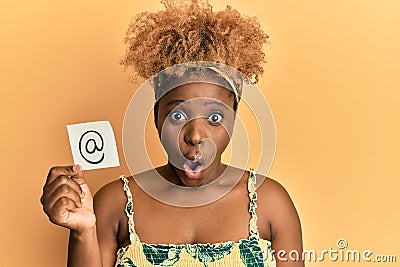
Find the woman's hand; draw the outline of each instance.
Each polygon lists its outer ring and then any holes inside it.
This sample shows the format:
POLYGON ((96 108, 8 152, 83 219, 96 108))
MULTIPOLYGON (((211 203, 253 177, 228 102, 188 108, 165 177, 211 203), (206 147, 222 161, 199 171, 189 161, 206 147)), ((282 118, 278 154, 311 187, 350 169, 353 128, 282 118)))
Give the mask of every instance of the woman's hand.
POLYGON ((93 198, 89 188, 84 179, 84 172, 79 164, 74 166, 52 167, 49 172, 46 182, 43 188, 43 193, 41 199, 40 198, 44 211, 48 216, 50 221, 57 225, 63 226, 72 230, 77 234, 83 234, 86 232, 91 231, 95 228, 96 218, 93 209, 93 198))

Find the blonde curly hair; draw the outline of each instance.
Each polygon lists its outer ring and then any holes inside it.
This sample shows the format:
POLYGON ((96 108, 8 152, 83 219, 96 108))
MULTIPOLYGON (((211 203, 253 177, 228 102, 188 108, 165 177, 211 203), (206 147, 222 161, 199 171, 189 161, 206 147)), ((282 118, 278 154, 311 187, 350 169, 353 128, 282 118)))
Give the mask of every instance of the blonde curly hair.
POLYGON ((254 82, 258 81, 259 77, 263 72, 263 65, 266 59, 262 48, 267 41, 268 37, 261 28, 257 18, 240 15, 238 11, 229 6, 224 10, 215 12, 207 0, 183 0, 179 1, 165 0, 163 4, 166 9, 156 12, 141 12, 133 18, 126 33, 125 42, 127 46, 126 53, 120 62, 125 68, 132 68, 134 74, 133 79, 139 78, 147 79, 164 69, 177 64, 198 61, 207 61, 223 63, 239 70, 254 82))

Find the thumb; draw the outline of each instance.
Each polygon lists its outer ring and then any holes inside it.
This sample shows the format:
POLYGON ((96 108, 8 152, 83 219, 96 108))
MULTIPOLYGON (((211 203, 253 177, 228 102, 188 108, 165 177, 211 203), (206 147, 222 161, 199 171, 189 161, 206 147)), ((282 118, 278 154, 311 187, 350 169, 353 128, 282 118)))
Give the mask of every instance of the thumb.
POLYGON ((83 208, 77 208, 70 211, 66 211, 64 217, 65 215, 65 225, 69 228, 78 231, 83 232, 88 229, 90 229, 95 225, 96 219, 95 215, 93 212, 93 210, 85 207, 81 207, 83 208))
POLYGON ((91 193, 90 189, 87 183, 82 183, 84 184, 80 184, 80 188, 81 188, 83 194, 83 198, 81 199, 83 208, 84 207, 87 207, 88 209, 93 210, 93 197, 91 193))
POLYGON ((84 179, 84 173, 86 173, 82 170, 82 166, 78 164, 72 167, 72 171, 70 175, 70 176, 77 184, 82 185, 80 184, 84 184, 87 182, 84 179))

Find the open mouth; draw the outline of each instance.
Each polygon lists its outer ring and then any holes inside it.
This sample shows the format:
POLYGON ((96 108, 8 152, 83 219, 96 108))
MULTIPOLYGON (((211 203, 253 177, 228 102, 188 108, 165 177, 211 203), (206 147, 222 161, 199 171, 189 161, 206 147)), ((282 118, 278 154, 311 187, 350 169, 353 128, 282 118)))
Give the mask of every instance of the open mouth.
POLYGON ((195 160, 197 161, 186 160, 184 163, 183 168, 185 172, 186 176, 187 176, 190 178, 198 178, 200 175, 204 167, 203 162, 203 160, 195 160))

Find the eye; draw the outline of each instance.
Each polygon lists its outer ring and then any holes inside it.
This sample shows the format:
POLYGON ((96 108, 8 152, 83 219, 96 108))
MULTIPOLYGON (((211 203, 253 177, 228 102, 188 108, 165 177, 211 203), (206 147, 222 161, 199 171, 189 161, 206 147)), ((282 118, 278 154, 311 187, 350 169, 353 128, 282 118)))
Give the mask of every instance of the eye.
POLYGON ((172 120, 174 122, 181 122, 185 120, 186 120, 186 118, 184 114, 180 111, 174 111, 173 113, 172 111, 169 115, 170 120, 172 120))
POLYGON ((223 118, 223 115, 219 113, 214 113, 212 114, 206 119, 212 123, 216 124, 220 123, 223 118))

